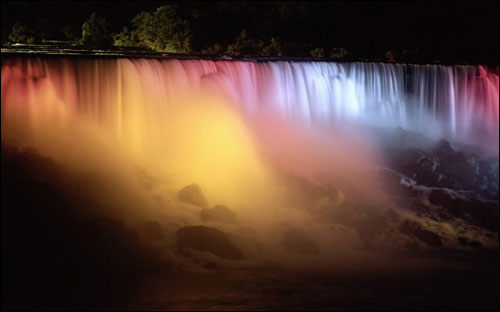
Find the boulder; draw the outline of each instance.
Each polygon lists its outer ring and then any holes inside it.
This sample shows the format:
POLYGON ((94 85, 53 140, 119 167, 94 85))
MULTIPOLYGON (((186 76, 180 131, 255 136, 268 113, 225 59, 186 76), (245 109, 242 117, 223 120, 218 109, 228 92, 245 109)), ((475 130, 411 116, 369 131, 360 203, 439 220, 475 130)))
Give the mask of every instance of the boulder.
POLYGON ((312 239, 304 232, 296 228, 288 228, 284 233, 282 239, 280 243, 284 248, 287 252, 295 254, 306 255, 312 255, 319 254, 319 247, 317 243, 312 239))
POLYGON ((494 201, 490 201, 472 200, 470 207, 467 212, 469 213, 470 217, 470 222, 474 224, 495 232, 499 232, 499 203, 494 201))
POLYGON ((161 240, 162 238, 162 231, 161 227, 159 223, 155 221, 148 221, 143 224, 142 229, 142 233, 145 238, 149 240, 161 240))
POLYGON ((430 203, 434 205, 436 205, 447 208, 454 202, 454 197, 452 197, 449 193, 444 190, 437 189, 433 189, 430 193, 428 198, 430 203))
POLYGON ((409 236, 413 237, 430 246, 439 247, 443 245, 443 242, 440 236, 433 232, 423 229, 421 225, 417 222, 409 220, 405 220, 400 227, 400 232, 408 235, 409 236))
POLYGON ((468 239, 464 237, 459 237, 458 239, 459 243, 463 246, 467 246, 471 247, 475 249, 480 249, 482 248, 482 244, 480 242, 476 241, 471 241, 468 239))
POLYGON ((463 246, 467 246, 469 244, 469 240, 467 238, 463 237, 458 237, 458 239, 459 243, 463 246))
POLYGON ((433 189, 429 195, 429 201, 431 204, 441 206, 450 214, 455 217, 460 218, 468 222, 496 232, 499 230, 499 205, 497 201, 485 201, 472 198, 467 198, 455 197, 445 190, 433 189))
POLYGON ((208 208, 201 209, 200 214, 202 221, 209 222, 211 221, 227 223, 232 223, 236 221, 236 214, 231 210, 225 206, 221 205, 217 205, 212 209, 206 209, 208 208))
POLYGON ((204 264, 203 267, 208 270, 215 270, 219 268, 219 267, 216 263, 212 262, 208 262, 204 264))
POLYGON ((178 246, 180 253, 187 249, 191 249, 199 251, 211 253, 223 259, 232 260, 239 260, 246 259, 242 251, 230 241, 225 233, 215 228, 203 226, 188 226, 178 229, 176 233, 178 241, 178 246))
POLYGON ((200 187, 195 183, 192 184, 185 187, 179 191, 178 196, 179 200, 201 207, 208 207, 208 203, 203 193, 202 192, 200 187))
POLYGON ((428 199, 431 204, 440 206, 446 209, 446 211, 455 217, 464 219, 464 220, 468 219, 466 214, 470 209, 470 202, 464 199, 458 197, 454 197, 449 193, 447 191, 438 189, 433 189, 429 195, 428 199))

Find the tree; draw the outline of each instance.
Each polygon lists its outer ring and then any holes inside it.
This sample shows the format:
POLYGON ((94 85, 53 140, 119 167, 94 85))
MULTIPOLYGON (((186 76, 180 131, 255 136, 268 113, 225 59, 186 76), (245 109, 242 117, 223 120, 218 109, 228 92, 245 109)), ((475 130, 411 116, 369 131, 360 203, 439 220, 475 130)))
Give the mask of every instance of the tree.
POLYGON ((129 35, 125 32, 114 42, 120 44, 127 42, 132 42, 140 46, 149 48, 153 50, 161 52, 180 53, 189 53, 191 50, 191 36, 189 22, 180 18, 177 14, 176 7, 172 5, 165 5, 158 8, 153 12, 141 12, 132 19, 132 24, 136 29, 132 31, 129 35))
POLYGON ((335 59, 342 59, 348 56, 349 54, 348 50, 345 48, 333 48, 330 54, 330 58, 331 57, 335 59))
POLYGON ((70 25, 65 25, 62 30, 62 34, 63 34, 65 39, 71 42, 77 42, 80 36, 80 32, 81 27, 80 27, 76 24, 68 24, 70 25))
POLYGON ((273 37, 272 37, 269 45, 265 47, 262 51, 262 55, 265 56, 276 56, 281 57, 283 54, 283 47, 281 42, 279 38, 273 37))
POLYGON ((111 44, 112 37, 109 31, 109 22, 105 17, 98 14, 94 11, 89 18, 82 26, 82 33, 81 44, 87 47, 92 48, 102 48, 109 47, 111 44))
POLYGON ((204 49, 201 50, 201 54, 215 55, 219 55, 223 54, 224 50, 225 50, 224 47, 217 43, 215 45, 209 46, 204 49))
POLYGON ((260 42, 257 42, 248 36, 246 30, 242 30, 240 34, 236 38, 234 42, 227 46, 226 53, 230 55, 240 56, 251 55, 258 55, 262 49, 264 43, 260 42))
POLYGON ((129 27, 124 27, 122 31, 119 33, 114 35, 113 38, 113 44, 116 46, 140 47, 143 46, 139 40, 137 31, 131 31, 127 28, 129 27))
POLYGON ((40 41, 40 37, 38 33, 32 28, 19 22, 17 22, 13 25, 11 33, 9 34, 8 39, 13 42, 24 43, 32 43, 40 41))
POLYGON ((399 56, 399 55, 398 51, 394 50, 390 50, 385 53, 386 60, 387 59, 393 61, 397 59, 399 56))
POLYGON ((312 57, 321 58, 325 56, 325 53, 324 48, 315 48, 310 51, 310 54, 312 57))

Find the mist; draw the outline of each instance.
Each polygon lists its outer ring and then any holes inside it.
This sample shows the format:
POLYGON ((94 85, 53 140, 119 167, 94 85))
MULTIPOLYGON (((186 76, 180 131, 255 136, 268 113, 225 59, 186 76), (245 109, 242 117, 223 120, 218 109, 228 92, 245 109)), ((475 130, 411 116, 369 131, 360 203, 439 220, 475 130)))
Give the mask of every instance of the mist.
MULTIPOLYGON (((380 142, 369 120, 416 129, 424 122, 428 112, 409 122, 405 104, 397 102, 386 103, 385 114, 369 110, 367 102, 372 95, 364 93, 375 85, 369 83, 361 98, 355 96, 356 82, 339 66, 333 88, 324 85, 323 74, 314 76, 310 85, 306 75, 294 75, 293 87, 275 76, 281 70, 293 69, 315 74, 320 65, 265 64, 196 61, 27 59, 6 61, 2 66, 2 145, 21 159, 32 159, 34 181, 22 175, 37 187, 37 177, 75 202, 67 206, 74 214, 110 218, 110 231, 127 241, 138 239, 137 248, 156 251, 145 257, 151 262, 155 282, 161 285, 151 292, 157 296, 166 283, 184 283, 200 273, 200 284, 207 271, 228 272, 221 290, 239 279, 238 275, 265 277, 269 273, 300 280, 303 273, 320 285, 326 277, 357 280, 367 275, 369 285, 382 272, 396 274, 437 269, 446 264, 414 256, 415 250, 432 252, 434 247, 461 248, 456 236, 460 233, 488 248, 498 246, 498 237, 466 225, 462 220, 434 220, 424 213, 408 210, 408 193, 414 192, 410 200, 428 203, 429 190, 401 186, 416 177, 404 172, 395 174, 382 170, 391 164, 386 147, 392 143, 402 149, 402 141, 426 151, 440 146, 435 139, 425 140, 400 128, 395 136, 384 134, 380 142), (206 234, 182 234, 181 229, 198 230, 201 224, 206 234), (122 228, 131 229, 133 239, 122 228), (214 243, 210 235, 221 239, 214 243)), ((459 114, 445 120, 443 128, 433 131, 436 137, 472 138, 476 113, 465 128, 446 128, 459 114)), ((148 275, 133 289, 135 301, 142 302, 147 283, 148 275)), ((498 125, 498 117, 483 125, 490 136, 498 125)), ((119 251, 115 261, 120 264, 125 257, 119 251)), ((389 155, 395 154, 397 149, 390 147, 389 155)), ((438 125, 441 117, 429 121, 438 125)), ((489 97, 485 105, 495 105, 489 97)))

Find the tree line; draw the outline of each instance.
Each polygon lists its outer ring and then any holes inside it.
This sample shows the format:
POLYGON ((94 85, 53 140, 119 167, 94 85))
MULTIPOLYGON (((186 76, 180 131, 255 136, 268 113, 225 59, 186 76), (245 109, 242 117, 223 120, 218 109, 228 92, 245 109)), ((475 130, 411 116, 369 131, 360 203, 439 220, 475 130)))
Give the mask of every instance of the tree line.
MULTIPOLYGON (((68 24, 55 31, 46 18, 34 26, 27 21, 14 23, 8 30, 2 27, 2 41, 29 43, 46 42, 52 40, 80 45, 89 49, 141 49, 159 52, 239 56, 304 57, 329 58, 339 60, 368 59, 381 59, 411 62, 433 62, 437 59, 444 59, 454 63, 465 63, 471 49, 453 45, 462 43, 449 35, 442 39, 438 36, 430 37, 433 28, 430 23, 415 23, 392 9, 380 8, 374 13, 374 9, 365 5, 351 6, 326 2, 286 1, 254 2, 220 1, 207 4, 192 2, 164 5, 140 12, 127 21, 111 20, 101 13, 94 12, 84 22, 68 24), (390 15, 391 19, 376 16, 381 12, 390 15), (440 44, 428 44, 428 40, 438 40, 440 44)), ((476 53, 480 58, 487 59, 480 53, 476 53)), ((399 9, 399 13, 406 11, 399 9)))

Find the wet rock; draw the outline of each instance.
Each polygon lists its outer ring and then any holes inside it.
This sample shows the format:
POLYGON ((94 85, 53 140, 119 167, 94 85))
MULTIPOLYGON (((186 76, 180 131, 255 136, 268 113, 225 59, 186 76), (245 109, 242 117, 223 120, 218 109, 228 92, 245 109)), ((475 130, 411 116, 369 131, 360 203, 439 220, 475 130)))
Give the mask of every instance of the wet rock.
POLYGON ((417 239, 430 246, 439 247, 443 245, 443 242, 440 236, 433 232, 423 229, 421 225, 417 222, 409 220, 405 220, 400 227, 400 232, 408 235, 417 239))
POLYGON ((441 160, 441 166, 442 164, 441 172, 446 175, 454 178, 454 183, 457 188, 471 188, 471 182, 475 176, 475 167, 471 166, 464 154, 461 152, 460 152, 450 155, 446 158, 441 160))
POLYGON ((439 206, 448 208, 452 205, 454 201, 454 197, 453 197, 447 192, 443 190, 437 189, 433 189, 430 193, 428 198, 430 203, 434 205, 438 205, 439 206))
POLYGON ((437 144, 431 151, 434 155, 436 155, 442 159, 447 159, 449 158, 456 153, 451 147, 449 142, 445 139, 441 139, 437 144))
POLYGON ((208 203, 203 193, 202 192, 200 187, 195 183, 192 184, 187 186, 180 190, 178 194, 178 198, 182 201, 201 207, 208 207, 208 203))
POLYGON ((410 149, 404 150, 397 153, 391 157, 392 166, 399 172, 400 172, 414 180, 419 184, 431 186, 439 186, 442 178, 438 170, 438 160, 436 157, 417 149, 412 148, 410 149))
POLYGON ((142 229, 142 233, 146 239, 151 240, 161 240, 163 235, 161 227, 159 223, 155 221, 148 221, 143 224, 142 229))
POLYGON ((499 231, 499 202, 487 201, 473 200, 469 206, 468 213, 470 216, 470 222, 474 224, 490 230, 495 232, 499 231))
POLYGON ((295 254, 306 255, 312 255, 319 254, 319 247, 317 243, 312 239, 304 232, 296 228, 288 228, 283 235, 282 239, 280 243, 284 248, 288 252, 295 254))
POLYGON ((464 219, 467 219, 467 213, 471 210, 470 202, 464 199, 454 197, 446 191, 436 189, 431 191, 429 195, 429 201, 431 204, 440 206, 446 209, 446 211, 455 217, 464 219))
POLYGON ((221 222, 228 223, 232 223, 236 221, 236 214, 231 210, 225 206, 221 205, 217 205, 212 209, 206 209, 208 208, 201 209, 200 214, 202 220, 206 222, 209 221, 221 222))
POLYGON ((470 223, 493 231, 498 232, 499 228, 499 206, 497 201, 485 201, 472 198, 466 198, 454 197, 448 191, 436 189, 438 190, 432 190, 429 196, 429 201, 431 204, 440 206, 446 209, 448 213, 455 217, 460 218, 470 223))
POLYGON ((216 263, 212 262, 208 262, 202 266, 204 267, 204 268, 208 270, 215 270, 219 268, 219 267, 216 263))
POLYGON ((480 243, 476 241, 471 241, 469 245, 471 247, 476 249, 480 249, 482 247, 481 243, 480 243))
POLYGON ((464 237, 459 237, 458 239, 459 243, 463 246, 467 246, 471 247, 475 249, 479 249, 482 248, 482 244, 480 242, 476 241, 471 241, 468 239, 464 237))
POLYGON ((178 247, 181 253, 186 249, 191 249, 211 253, 223 259, 232 260, 239 260, 246 259, 242 251, 230 241, 225 233, 215 228, 203 226, 187 226, 178 229, 176 233, 178 241, 178 247))
POLYGON ((414 242, 408 242, 405 244, 405 248, 411 251, 418 251, 419 249, 419 245, 414 242))

